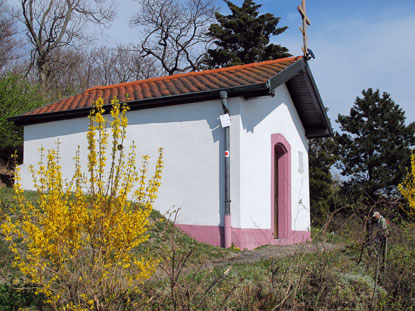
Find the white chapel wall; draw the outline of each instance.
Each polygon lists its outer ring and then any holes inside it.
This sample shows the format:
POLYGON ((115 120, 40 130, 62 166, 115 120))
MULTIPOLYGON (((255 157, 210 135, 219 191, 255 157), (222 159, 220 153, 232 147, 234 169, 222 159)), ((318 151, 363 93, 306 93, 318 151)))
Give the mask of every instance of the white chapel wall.
POLYGON ((154 207, 164 213, 169 210, 180 209, 177 223, 184 224, 217 226, 223 225, 222 221, 224 212, 224 195, 223 191, 224 179, 221 173, 223 169, 223 162, 220 156, 224 153, 223 140, 223 130, 220 126, 219 115, 223 114, 220 99, 213 101, 134 111, 129 114, 130 133, 142 150, 155 150, 159 147, 164 147, 165 168, 164 166, 162 185, 156 203, 154 207))
MULTIPOLYGON (((145 153, 151 157, 148 174, 151 175, 157 155, 157 149, 163 146, 165 166, 163 170, 162 185, 154 208, 164 213, 169 210, 180 209, 178 223, 185 224, 218 226, 223 225, 224 203, 223 186, 224 182, 223 169, 223 155, 224 151, 223 140, 223 130, 220 125, 219 115, 223 113, 220 99, 212 101, 128 112, 129 126, 125 149, 134 140, 137 147, 138 161, 145 153)), ((86 155, 87 151, 86 132, 88 125, 88 119, 84 117, 77 119, 72 119, 25 126, 24 164, 22 166, 22 183, 26 189, 32 189, 30 174, 27 171, 27 166, 39 162, 39 147, 42 146, 46 149, 54 148, 57 140, 61 142, 60 148, 61 162, 63 166, 63 175, 67 178, 71 177, 73 172, 73 159, 77 146, 81 146, 82 164, 86 171, 86 155)))
POLYGON ((291 147, 291 175, 292 231, 306 231, 310 229, 308 162, 307 141, 303 127, 285 84, 277 87, 275 97, 261 97, 246 100, 241 102, 240 111, 241 115, 240 154, 240 161, 243 165, 240 170, 240 211, 239 224, 233 221, 233 225, 243 228, 262 229, 271 229, 271 134, 281 133, 288 141, 291 147), (302 170, 300 170, 298 158, 300 151, 303 155, 303 161, 302 170))
MULTIPOLYGON (((134 140, 137 146, 138 159, 145 154, 150 155, 149 174, 151 174, 157 155, 157 149, 163 146, 165 163, 161 188, 154 208, 164 213, 169 210, 180 209, 178 223, 184 224, 218 226, 223 225, 224 203, 224 131, 218 119, 223 112, 220 99, 214 100, 205 102, 134 111, 128 113, 129 122, 128 137, 125 148, 134 140)), ((304 135, 304 130, 286 87, 283 85, 277 88, 275 97, 266 96, 253 99, 229 98, 229 103, 231 118, 231 198, 232 226, 238 228, 270 228, 271 168, 271 134, 280 133, 288 140, 291 146, 292 198, 292 230, 306 231, 310 226, 309 205, 307 141, 304 135), (303 173, 299 172, 298 151, 303 152, 303 173)), ((64 177, 69 178, 73 172, 73 159, 77 146, 81 146, 82 164, 86 171, 86 156, 87 150, 86 135, 89 119, 84 118, 64 120, 25 126, 24 164, 22 166, 22 183, 27 190, 32 188, 30 175, 27 171, 28 164, 36 164, 39 160, 38 148, 42 146, 46 149, 54 148, 56 141, 60 139, 61 159, 64 177)))

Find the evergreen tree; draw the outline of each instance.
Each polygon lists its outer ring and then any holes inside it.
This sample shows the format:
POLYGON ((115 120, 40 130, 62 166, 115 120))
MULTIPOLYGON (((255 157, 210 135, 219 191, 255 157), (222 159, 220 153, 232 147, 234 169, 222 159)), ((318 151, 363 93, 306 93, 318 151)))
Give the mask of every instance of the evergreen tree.
POLYGON ((209 29, 208 36, 213 37, 217 49, 209 49, 205 64, 210 67, 225 67, 235 65, 244 64, 268 60, 292 56, 288 53, 288 49, 279 45, 270 43, 270 39, 271 35, 279 35, 285 31, 288 27, 276 27, 281 19, 269 13, 259 15, 258 9, 262 6, 256 4, 251 0, 245 0, 240 8, 228 0, 224 0, 233 14, 226 16, 216 12, 216 17, 218 24, 212 24, 209 29))
POLYGON ((389 94, 385 92, 381 95, 379 90, 368 89, 362 91, 363 98, 357 97, 348 117, 340 114, 337 119, 344 134, 336 133, 336 139, 339 144, 340 161, 338 167, 342 170, 341 174, 346 177, 344 185, 350 195, 355 195, 367 197, 375 201, 382 196, 388 196, 396 194, 398 185, 403 179, 405 172, 405 167, 410 163, 411 147, 415 145, 415 122, 405 126, 405 113, 391 98, 389 94))
POLYGON ((2 112, 0 116, 0 135, 1 139, 0 148, 0 163, 3 162, 7 163, 10 158, 10 155, 17 151, 19 155, 20 160, 23 148, 23 128, 14 124, 13 122, 8 121, 8 118, 18 115, 45 104, 46 100, 42 93, 37 85, 31 85, 21 76, 10 73, 8 75, 0 79, 0 111, 2 112))
POLYGON ((330 211, 330 202, 334 192, 334 183, 330 169, 337 160, 338 158, 336 153, 337 149, 337 144, 335 140, 331 138, 314 138, 309 141, 309 157, 310 199, 311 213, 313 224, 318 225, 324 223, 330 211))

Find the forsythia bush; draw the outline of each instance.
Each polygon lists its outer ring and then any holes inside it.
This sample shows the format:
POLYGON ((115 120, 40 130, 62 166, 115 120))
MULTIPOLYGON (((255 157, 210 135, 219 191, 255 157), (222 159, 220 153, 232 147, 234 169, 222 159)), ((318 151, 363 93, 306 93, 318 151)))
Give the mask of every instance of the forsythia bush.
POLYGON ((398 188, 403 197, 407 200, 410 208, 405 210, 408 216, 415 216, 415 154, 411 154, 411 169, 407 174, 404 180, 401 184, 398 185, 398 188))
POLYGON ((98 99, 90 116, 90 126, 87 134, 88 144, 88 173, 82 174, 79 147, 74 158, 75 172, 72 180, 66 181, 62 178, 58 141, 56 150, 45 151, 41 148, 41 159, 38 169, 30 168, 39 197, 36 203, 26 202, 19 181, 18 168, 16 173, 15 194, 18 204, 15 216, 7 216, 2 226, 2 231, 10 243, 12 251, 15 255, 15 263, 29 283, 33 284, 37 293, 43 294, 54 310, 123 310, 131 306, 129 299, 130 294, 139 289, 141 283, 152 275, 158 260, 147 255, 142 251, 137 250, 137 246, 147 240, 148 218, 160 184, 161 172, 163 165, 161 148, 153 178, 146 179, 148 156, 144 157, 141 169, 135 168, 136 156, 134 144, 126 151, 123 145, 126 137, 127 121, 126 113, 128 108, 116 99, 112 101, 111 117, 111 130, 106 129, 107 122, 104 118, 103 99, 98 99), (112 138, 112 144, 107 148, 110 134, 112 138), (109 148, 111 152, 108 159, 105 157, 109 148))

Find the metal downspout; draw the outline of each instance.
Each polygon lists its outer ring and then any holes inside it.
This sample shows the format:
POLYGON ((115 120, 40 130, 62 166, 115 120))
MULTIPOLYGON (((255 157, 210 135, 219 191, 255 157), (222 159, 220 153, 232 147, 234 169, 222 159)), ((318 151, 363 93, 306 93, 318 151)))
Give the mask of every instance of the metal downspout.
MULTIPOLYGON (((225 135, 225 150, 224 155, 225 163, 224 161, 225 167, 225 203, 224 226, 224 248, 230 248, 232 244, 231 216, 230 205, 231 202, 230 197, 230 126, 224 127, 225 135)), ((228 96, 227 91, 221 91, 220 94, 224 114, 229 114, 229 109, 227 101, 228 96)))

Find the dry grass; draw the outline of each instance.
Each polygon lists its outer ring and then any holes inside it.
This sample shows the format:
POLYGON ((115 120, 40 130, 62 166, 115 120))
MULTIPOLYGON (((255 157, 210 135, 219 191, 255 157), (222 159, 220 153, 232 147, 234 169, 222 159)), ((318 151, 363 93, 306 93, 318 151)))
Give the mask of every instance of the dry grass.
MULTIPOLYGON (((375 258, 365 255, 361 264, 357 264, 364 235, 362 220, 356 217, 335 218, 336 224, 312 230, 315 243, 295 247, 297 252, 289 252, 277 247, 266 247, 247 252, 219 248, 196 242, 176 229, 171 221, 159 222, 160 214, 153 212, 152 217, 153 226, 150 241, 144 246, 162 258, 158 272, 152 279, 145 283, 141 292, 129 298, 139 303, 135 310, 270 310, 415 310, 415 295, 413 291, 415 263, 415 241, 413 224, 394 224, 388 257, 388 267, 394 267, 381 273, 376 289, 376 293, 373 308, 370 303, 373 295, 376 262, 375 258), (328 245, 341 245, 331 250, 328 245), (318 252, 308 252, 312 246, 318 252)), ((18 274, 10 268, 10 258, 3 241, 0 250, 2 259, 3 283, 0 287, 0 310, 11 310, 11 305, 47 310, 46 306, 39 307, 31 292, 21 293, 9 287, 10 281, 18 279, 18 274)), ((0 191, 2 202, 2 212, 7 212, 7 205, 12 203, 11 192, 3 187, 0 191)), ((35 197, 33 193, 26 194, 35 197)))

